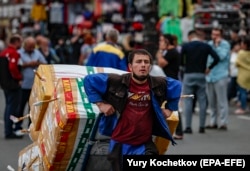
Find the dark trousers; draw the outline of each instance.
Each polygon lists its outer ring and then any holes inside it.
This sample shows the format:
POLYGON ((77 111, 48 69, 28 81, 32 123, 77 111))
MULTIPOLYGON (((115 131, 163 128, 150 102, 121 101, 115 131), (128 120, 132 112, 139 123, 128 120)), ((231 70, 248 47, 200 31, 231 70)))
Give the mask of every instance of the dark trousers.
MULTIPOLYGON (((20 102, 19 100, 18 116, 16 117, 21 117, 24 115, 24 111, 27 103, 29 106, 28 101, 29 103, 29 98, 31 93, 31 89, 21 89, 20 102)), ((22 129, 22 124, 23 122, 21 121, 17 123, 16 126, 16 130, 18 130, 22 129)), ((30 123, 30 119, 28 125, 28 127, 30 123)))
POLYGON ((227 91, 228 95, 227 93, 228 97, 229 102, 232 98, 237 97, 238 93, 238 90, 237 77, 231 77, 229 82, 228 85, 228 93, 227 91))
POLYGON ((13 122, 10 118, 11 115, 18 117, 18 112, 17 110, 19 102, 20 90, 21 89, 14 89, 10 90, 4 90, 5 102, 4 122, 4 132, 5 136, 8 136, 12 134, 13 132, 13 122))
MULTIPOLYGON (((122 144, 120 143, 116 143, 114 147, 110 153, 108 154, 107 159, 110 161, 111 165, 112 171, 122 171, 122 164, 123 160, 122 158, 123 154, 122 149, 122 144)), ((159 153, 156 146, 153 141, 148 141, 150 142, 145 143, 145 150, 144 155, 159 155, 159 153)))
POLYGON ((183 135, 183 130, 182 121, 181 112, 178 112, 179 120, 178 124, 176 128, 175 134, 181 136, 183 135))

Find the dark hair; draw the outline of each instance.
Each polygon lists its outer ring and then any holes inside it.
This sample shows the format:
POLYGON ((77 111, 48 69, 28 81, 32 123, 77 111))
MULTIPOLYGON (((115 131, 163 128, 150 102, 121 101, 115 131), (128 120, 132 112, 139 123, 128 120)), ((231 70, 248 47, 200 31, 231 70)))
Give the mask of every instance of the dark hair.
POLYGON ((191 30, 188 32, 188 36, 189 36, 193 35, 198 36, 197 32, 195 31, 197 30, 191 30))
POLYGON ((18 42, 22 41, 21 40, 21 36, 16 34, 16 35, 11 36, 9 42, 12 44, 18 42))
POLYGON ((170 34, 163 34, 163 35, 165 39, 166 40, 167 40, 170 45, 174 45, 175 43, 174 44, 174 39, 172 35, 170 34))
POLYGON ((215 27, 211 30, 219 31, 221 34, 222 37, 223 35, 223 31, 222 27, 218 26, 219 27, 215 27))
POLYGON ((175 47, 178 46, 178 37, 176 35, 172 35, 173 39, 173 44, 175 47))
POLYGON ((246 50, 250 50, 250 37, 248 36, 242 36, 240 42, 245 44, 246 46, 246 50))
POLYGON ((128 56, 128 63, 132 64, 134 57, 136 54, 146 55, 149 56, 150 60, 150 64, 153 64, 153 57, 152 56, 147 50, 143 49, 136 49, 132 51, 131 51, 128 56))
POLYGON ((237 40, 232 40, 231 43, 231 51, 236 45, 240 45, 241 39, 237 40))
POLYGON ((91 33, 86 33, 84 36, 84 43, 88 44, 92 44, 93 42, 93 37, 91 33))

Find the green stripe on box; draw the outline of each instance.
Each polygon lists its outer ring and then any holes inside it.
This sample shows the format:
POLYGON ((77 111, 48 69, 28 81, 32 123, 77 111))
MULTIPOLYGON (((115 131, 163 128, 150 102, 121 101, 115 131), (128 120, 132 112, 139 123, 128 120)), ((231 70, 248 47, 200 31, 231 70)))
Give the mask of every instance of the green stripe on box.
POLYGON ((94 74, 95 73, 94 68, 95 67, 87 66, 86 67, 88 76, 90 74, 94 74))
MULTIPOLYGON (((88 100, 86 103, 87 96, 84 90, 83 81, 85 80, 81 78, 77 78, 76 80, 77 82, 79 93, 80 91, 81 98, 83 102, 84 108, 86 109, 87 119, 86 124, 82 133, 78 144, 76 149, 77 149, 72 158, 68 167, 67 171, 74 171, 75 168, 83 152, 86 145, 87 145, 90 134, 95 122, 96 116, 96 115, 93 110, 92 105, 88 100)), ((90 68, 94 68, 92 67, 87 67, 90 68)), ((92 70, 93 72, 95 71, 93 70, 92 70)))

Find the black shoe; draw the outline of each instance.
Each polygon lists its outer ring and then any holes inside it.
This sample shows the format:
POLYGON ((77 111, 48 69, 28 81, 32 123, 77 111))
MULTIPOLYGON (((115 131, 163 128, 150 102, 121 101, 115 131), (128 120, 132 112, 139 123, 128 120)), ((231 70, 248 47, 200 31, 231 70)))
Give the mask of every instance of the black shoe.
POLYGON ((208 125, 204 128, 209 129, 217 129, 219 127, 216 125, 208 125))
POLYGON ((219 130, 227 130, 227 126, 225 125, 223 125, 219 127, 219 130))
POLYGON ((192 134, 192 129, 189 127, 187 127, 183 132, 185 133, 192 134))
POLYGON ((199 133, 205 133, 205 128, 204 127, 200 127, 199 129, 199 133))
POLYGON ((23 137, 24 136, 19 136, 13 133, 4 137, 6 138, 4 139, 22 139, 23 137))

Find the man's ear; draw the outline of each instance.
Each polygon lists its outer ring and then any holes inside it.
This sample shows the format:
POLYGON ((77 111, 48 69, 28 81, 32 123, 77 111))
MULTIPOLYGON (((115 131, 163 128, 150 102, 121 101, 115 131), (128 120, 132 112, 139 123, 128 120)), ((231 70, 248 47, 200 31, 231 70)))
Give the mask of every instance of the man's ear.
POLYGON ((129 63, 128 65, 129 71, 132 71, 132 65, 129 63))

